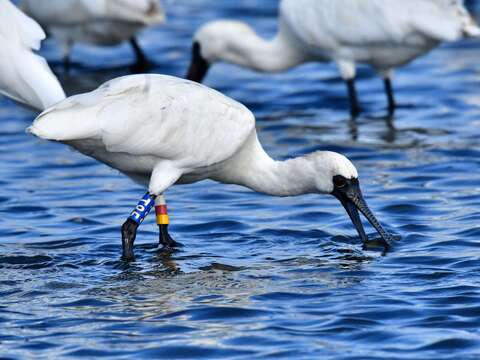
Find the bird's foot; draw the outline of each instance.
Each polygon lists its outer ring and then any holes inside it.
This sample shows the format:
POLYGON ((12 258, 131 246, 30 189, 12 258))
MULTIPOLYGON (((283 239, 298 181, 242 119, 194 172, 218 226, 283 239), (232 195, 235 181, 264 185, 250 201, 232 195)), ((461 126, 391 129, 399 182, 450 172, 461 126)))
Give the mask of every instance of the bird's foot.
POLYGON ((168 251, 172 251, 175 249, 183 246, 182 244, 175 241, 170 235, 168 231, 168 225, 159 225, 160 232, 159 243, 162 247, 162 250, 168 251))
POLYGON ((121 230, 122 236, 122 247, 123 251, 122 255, 122 259, 126 261, 134 261, 134 256, 133 247, 136 236, 137 231, 139 224, 132 219, 128 218, 122 226, 121 230))

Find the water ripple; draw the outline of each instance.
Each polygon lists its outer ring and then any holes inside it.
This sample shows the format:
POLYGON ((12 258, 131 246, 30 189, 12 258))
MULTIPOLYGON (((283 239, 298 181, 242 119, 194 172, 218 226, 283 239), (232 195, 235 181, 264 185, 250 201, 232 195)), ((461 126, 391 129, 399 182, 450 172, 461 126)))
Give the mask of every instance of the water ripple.
MULTIPOLYGON (((400 107, 394 119, 385 117, 385 98, 381 81, 369 69, 359 68, 358 90, 367 113, 355 121, 348 119, 346 92, 334 65, 307 64, 285 74, 266 75, 224 64, 212 67, 206 83, 245 103, 255 112, 260 139, 273 157, 280 159, 319 150, 339 151, 355 161, 366 200, 387 228, 401 237, 386 254, 375 248, 363 249, 357 234, 341 205, 331 196, 310 195, 294 198, 272 198, 237 187, 207 182, 171 189, 167 194, 171 218, 170 232, 184 246, 172 253, 158 249, 158 229, 152 216, 143 224, 136 240, 136 263, 120 261, 121 245, 119 227, 144 190, 110 169, 60 145, 39 141, 23 131, 36 115, 0 97, 0 337, 1 359, 75 358, 254 359, 478 359, 480 355, 480 259, 479 255, 480 183, 480 116, 478 40, 445 46, 399 71, 394 83, 400 107)), ((182 76, 188 64, 191 33, 204 22, 225 16, 249 22, 265 36, 274 35, 277 0, 224 1, 214 6, 205 0, 167 1, 168 26, 144 32, 141 41, 160 72, 182 76)), ((84 65, 67 74, 56 68, 62 82, 70 94, 92 89, 112 77, 124 75, 132 56, 128 45, 106 50, 78 45, 73 54, 84 65)), ((58 47, 49 39, 43 52, 55 64, 60 64, 58 47)), ((365 223, 369 237, 376 237, 375 231, 365 223)), ((480 12, 480 6, 469 0, 470 5, 480 12)))

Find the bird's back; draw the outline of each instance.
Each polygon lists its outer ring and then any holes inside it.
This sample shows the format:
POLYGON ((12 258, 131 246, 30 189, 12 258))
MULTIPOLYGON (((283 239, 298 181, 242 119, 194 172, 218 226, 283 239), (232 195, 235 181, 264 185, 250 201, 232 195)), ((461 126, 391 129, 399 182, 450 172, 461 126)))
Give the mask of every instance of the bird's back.
POLYGON ((421 46, 430 41, 445 41, 454 40, 461 36, 467 21, 471 20, 460 0, 362 0, 283 0, 281 4, 281 14, 283 19, 301 41, 312 47, 318 46, 327 49, 333 49, 362 46, 404 45, 421 46))
POLYGON ((254 129, 254 118, 251 112, 241 104, 207 87, 190 81, 162 75, 133 75, 116 79, 109 82, 92 92, 71 97, 46 111, 37 118, 30 129, 33 134, 45 139, 68 143, 86 154, 108 163, 104 157, 110 157, 116 154, 126 154, 131 157, 173 161, 179 168, 189 169, 210 166, 230 158, 244 143, 254 129))
POLYGON ((22 0, 22 6, 26 12, 43 24, 48 25, 60 25, 65 26, 72 25, 87 24, 97 21, 109 21, 130 22, 148 25, 159 24, 164 21, 164 12, 160 5, 159 0, 49 0, 49 6, 45 6, 43 2, 36 0, 22 0))

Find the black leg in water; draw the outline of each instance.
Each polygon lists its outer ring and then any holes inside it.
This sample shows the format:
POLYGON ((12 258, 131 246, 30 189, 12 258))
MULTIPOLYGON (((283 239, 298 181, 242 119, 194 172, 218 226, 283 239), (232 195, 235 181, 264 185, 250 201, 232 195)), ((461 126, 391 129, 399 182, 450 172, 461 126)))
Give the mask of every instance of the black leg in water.
POLYGON ((387 95, 388 103, 388 109, 389 115, 393 115, 395 113, 396 105, 393 89, 392 83, 390 78, 385 78, 384 80, 385 90, 387 95))
POLYGON ((122 259, 128 261, 134 260, 134 256, 133 247, 136 236, 137 231, 139 224, 132 219, 128 218, 122 226, 121 230, 122 238, 122 259))
POLYGON ((65 55, 62 60, 63 65, 65 73, 69 73, 71 68, 71 60, 69 55, 65 55))
POLYGON ((134 51, 136 58, 136 64, 131 68, 133 73, 134 72, 144 72, 148 71, 151 67, 151 65, 143 51, 134 37, 130 41, 131 46, 134 51))
POLYGON ((181 244, 175 241, 170 235, 168 231, 168 225, 164 224, 160 224, 159 227, 159 244, 166 250, 171 250, 177 247, 181 247, 181 244))
POLYGON ((146 193, 137 205, 121 228, 122 236, 122 242, 123 252, 122 259, 128 261, 134 260, 134 254, 133 247, 136 236, 137 230, 140 225, 152 209, 155 206, 157 221, 159 228, 159 242, 163 249, 168 251, 181 245, 172 239, 168 231, 169 218, 168 215, 166 202, 163 195, 157 196, 146 193))
POLYGON ((346 81, 350 103, 350 110, 352 118, 355 118, 360 114, 361 110, 358 100, 358 98, 355 85, 355 81, 354 79, 350 79, 346 81))
POLYGON ((139 202, 135 208, 130 214, 127 220, 122 226, 121 232, 122 234, 122 244, 123 252, 122 259, 129 261, 134 260, 134 253, 133 249, 134 243, 136 236, 137 230, 140 225, 155 205, 155 196, 151 195, 148 192, 139 202))
POLYGON ((180 246, 182 245, 173 240, 168 231, 169 219, 166 201, 163 195, 161 195, 155 199, 155 205, 157 224, 159 228, 159 243, 163 249, 169 251, 176 247, 180 246))

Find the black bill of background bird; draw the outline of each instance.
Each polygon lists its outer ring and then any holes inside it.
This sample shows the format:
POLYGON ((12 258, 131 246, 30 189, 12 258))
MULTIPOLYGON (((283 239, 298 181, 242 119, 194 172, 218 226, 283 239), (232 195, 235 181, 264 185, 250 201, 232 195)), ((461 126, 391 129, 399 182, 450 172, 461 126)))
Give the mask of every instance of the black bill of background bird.
POLYGON ((186 77, 189 80, 201 83, 205 77, 208 72, 210 65, 201 55, 201 48, 199 42, 194 42, 192 48, 192 52, 191 63, 188 71, 186 77))

